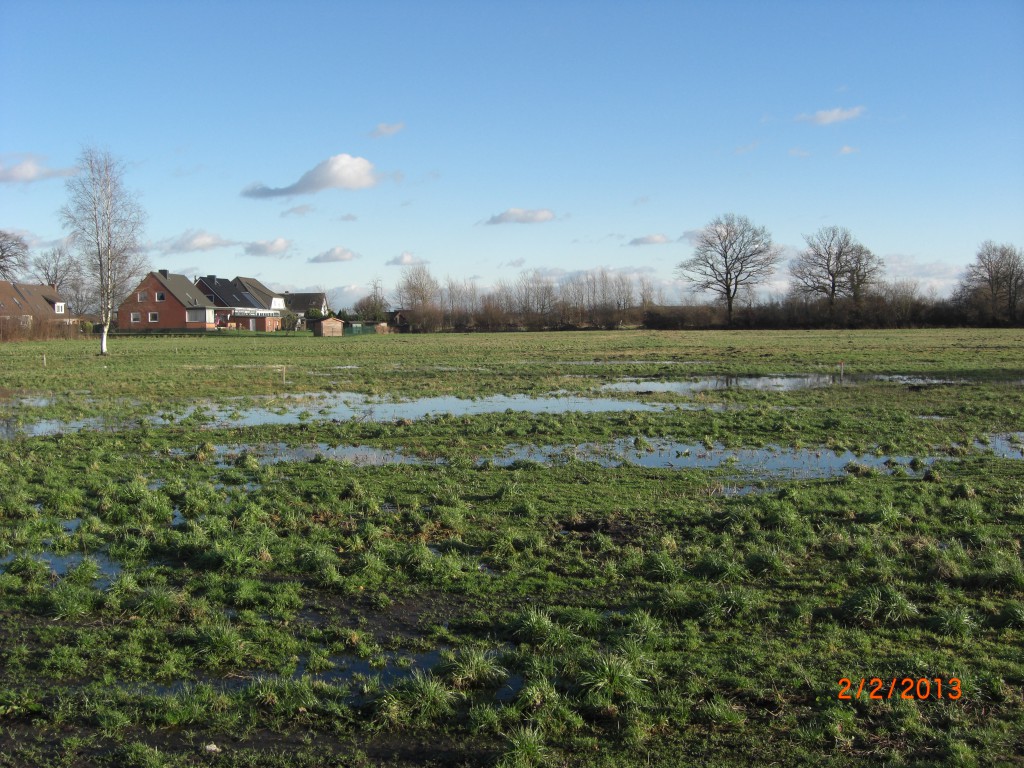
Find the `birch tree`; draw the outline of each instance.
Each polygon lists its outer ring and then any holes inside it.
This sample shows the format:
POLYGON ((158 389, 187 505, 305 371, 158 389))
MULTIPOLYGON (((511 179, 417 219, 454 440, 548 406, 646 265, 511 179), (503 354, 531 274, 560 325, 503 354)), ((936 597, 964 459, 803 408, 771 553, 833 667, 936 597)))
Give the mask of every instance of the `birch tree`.
POLYGON ((101 355, 108 355, 107 342, 108 332, 117 306, 148 270, 148 264, 140 246, 145 218, 144 210, 123 185, 124 163, 114 158, 109 152, 92 147, 86 147, 79 158, 79 173, 65 181, 69 200, 60 212, 61 219, 71 238, 72 245, 79 257, 84 277, 95 290, 101 322, 101 355))

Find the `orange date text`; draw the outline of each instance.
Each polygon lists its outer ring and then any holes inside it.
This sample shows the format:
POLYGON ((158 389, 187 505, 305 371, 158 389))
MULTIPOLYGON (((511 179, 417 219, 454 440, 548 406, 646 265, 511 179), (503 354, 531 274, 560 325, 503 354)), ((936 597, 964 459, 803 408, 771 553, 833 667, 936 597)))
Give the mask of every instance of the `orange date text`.
POLYGON ((955 677, 944 678, 940 677, 929 678, 925 677, 902 677, 882 678, 875 677, 857 679, 841 678, 838 682, 838 700, 866 699, 870 700, 907 699, 923 701, 931 699, 936 700, 959 700, 962 695, 960 679, 955 677))

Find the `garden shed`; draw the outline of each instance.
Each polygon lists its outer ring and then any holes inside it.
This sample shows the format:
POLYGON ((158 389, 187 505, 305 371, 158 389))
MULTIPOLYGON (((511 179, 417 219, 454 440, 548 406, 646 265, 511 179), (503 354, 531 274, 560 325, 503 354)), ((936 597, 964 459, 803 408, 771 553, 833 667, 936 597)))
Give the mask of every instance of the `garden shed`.
POLYGON ((344 321, 338 318, 325 318, 313 324, 313 330, 314 336, 342 336, 344 328, 344 321))

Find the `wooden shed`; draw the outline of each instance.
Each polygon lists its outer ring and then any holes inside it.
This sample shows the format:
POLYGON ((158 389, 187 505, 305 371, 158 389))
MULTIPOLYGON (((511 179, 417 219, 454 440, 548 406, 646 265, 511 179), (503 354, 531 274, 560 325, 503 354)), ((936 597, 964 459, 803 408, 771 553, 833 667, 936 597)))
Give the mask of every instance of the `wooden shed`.
POLYGON ((313 324, 312 322, 314 336, 343 336, 344 321, 338 318, 326 318, 313 324))

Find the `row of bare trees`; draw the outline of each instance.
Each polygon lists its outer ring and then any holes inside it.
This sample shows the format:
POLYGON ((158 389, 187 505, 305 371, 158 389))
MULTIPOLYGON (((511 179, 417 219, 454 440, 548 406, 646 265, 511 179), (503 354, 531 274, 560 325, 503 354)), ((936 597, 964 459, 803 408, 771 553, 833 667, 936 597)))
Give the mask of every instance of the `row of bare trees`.
MULTIPOLYGON (((403 312, 413 329, 421 331, 451 330, 536 330, 587 327, 613 328, 641 322, 643 310, 665 301, 661 288, 646 274, 634 274, 602 268, 555 277, 538 270, 524 271, 515 279, 504 279, 485 291, 472 280, 447 277, 443 283, 434 277, 426 265, 413 265, 404 270, 394 293, 392 305, 403 312)), ((379 281, 374 281, 371 293, 356 302, 355 311, 363 319, 377 319, 386 307, 379 281)))
MULTIPOLYGON (((899 325, 907 312, 892 311, 905 304, 908 284, 887 284, 884 280, 884 262, 861 243, 844 227, 826 226, 804 237, 806 246, 790 263, 791 290, 785 302, 789 307, 803 306, 805 310, 824 308, 824 313, 816 312, 817 325, 899 325)), ((725 325, 734 326, 736 300, 754 295, 754 289, 771 277, 782 262, 782 249, 775 244, 766 228, 756 226, 746 217, 729 214, 716 218, 698 233, 693 255, 678 265, 677 274, 697 292, 710 292, 717 296, 725 310, 725 325)), ((940 302, 931 297, 932 314, 946 322, 992 325, 1017 323, 1021 319, 1024 300, 1024 254, 1016 246, 988 241, 981 246, 974 262, 968 266, 952 299, 940 302)))
MULTIPOLYGON (((535 329, 590 327, 609 328, 642 323, 652 327, 890 327, 918 324, 1015 324, 1024 317, 1024 255, 1013 245, 984 242, 951 299, 923 292, 915 281, 886 281, 884 262, 843 226, 826 226, 804 237, 806 247, 789 262, 790 291, 784 296, 758 299, 758 291, 783 263, 783 249, 774 243, 768 231, 742 216, 728 214, 715 218, 696 237, 693 255, 678 265, 677 274, 697 293, 714 295, 716 302, 666 308, 663 292, 648 275, 601 268, 554 277, 539 270, 523 271, 516 279, 499 281, 491 290, 481 290, 474 281, 448 277, 442 284, 424 264, 405 268, 393 298, 415 331, 535 329)), ((356 304, 356 313, 367 319, 381 319, 388 305, 379 281, 374 281, 373 292, 356 304)))

